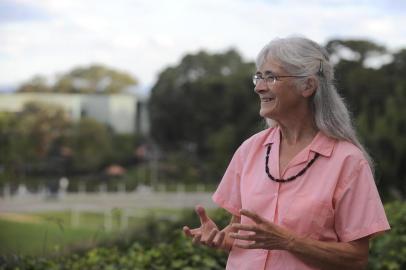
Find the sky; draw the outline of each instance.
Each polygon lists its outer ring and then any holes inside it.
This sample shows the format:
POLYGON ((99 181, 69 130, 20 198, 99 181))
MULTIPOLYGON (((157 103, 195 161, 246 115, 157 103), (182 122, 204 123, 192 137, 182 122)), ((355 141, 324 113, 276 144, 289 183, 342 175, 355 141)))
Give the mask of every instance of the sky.
POLYGON ((293 35, 302 35, 323 44, 332 39, 368 39, 395 51, 406 46, 406 1, 398 0, 247 0, 85 0, 0 0, 0 89, 9 89, 15 87, 36 75, 41 75, 51 79, 76 67, 99 63, 129 73, 138 80, 140 89, 149 89, 157 79, 159 73, 169 66, 177 65, 183 56, 201 50, 218 53, 234 48, 248 61, 253 61, 257 53, 266 43, 275 38, 293 35))

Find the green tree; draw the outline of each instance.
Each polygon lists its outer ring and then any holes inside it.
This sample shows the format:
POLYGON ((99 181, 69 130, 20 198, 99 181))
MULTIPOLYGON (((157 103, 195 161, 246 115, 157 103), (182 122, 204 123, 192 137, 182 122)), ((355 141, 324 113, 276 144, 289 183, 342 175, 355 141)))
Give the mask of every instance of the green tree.
POLYGON ((50 104, 38 102, 29 102, 24 107, 22 111, 12 117, 13 122, 8 125, 8 129, 6 133, 7 141, 8 155, 6 156, 8 169, 20 174, 32 171, 46 170, 47 165, 46 162, 48 157, 54 149, 59 149, 61 142, 71 123, 69 118, 65 113, 62 108, 50 104))
POLYGON ((43 76, 36 76, 21 85, 17 90, 19 92, 42 92, 65 93, 75 93, 98 94, 111 94, 122 93, 127 90, 127 88, 137 85, 137 80, 127 72, 121 71, 98 64, 94 64, 86 67, 77 67, 66 73, 59 75, 56 79, 55 84, 51 85, 48 84, 43 76))
POLYGON ((380 183, 381 189, 389 193, 391 197, 400 198, 405 198, 406 194, 406 167, 405 169, 406 160, 406 79, 403 74, 406 74, 406 50, 401 50, 393 55, 393 61, 390 63, 381 67, 380 71, 385 79, 385 84, 380 90, 382 97, 373 105, 378 112, 373 115, 372 120, 370 115, 373 110, 369 108, 364 108, 361 117, 359 117, 360 128, 364 138, 371 151, 374 155, 377 165, 377 170, 380 183))
POLYGON ((137 84, 137 81, 132 76, 125 72, 118 71, 101 65, 92 65, 88 67, 78 67, 59 77, 54 86, 54 92, 71 93, 81 93, 104 94, 111 94, 120 93, 124 91, 129 87, 137 84))
POLYGON ((326 47, 332 57, 338 59, 338 63, 335 65, 337 84, 339 90, 346 100, 355 117, 362 111, 368 110, 368 114, 372 113, 375 115, 383 112, 382 100, 387 94, 388 89, 382 91, 388 84, 383 72, 379 69, 367 68, 366 61, 372 57, 376 57, 388 54, 385 48, 372 42, 363 40, 332 40, 327 43, 326 47))
POLYGON ((73 166, 74 170, 86 172, 99 170, 102 166, 106 164, 111 157, 113 151, 112 146, 110 133, 107 127, 90 118, 82 118, 79 122, 75 124, 69 137, 67 140, 67 144, 72 151, 73 166))
POLYGON ((168 68, 161 73, 156 84, 151 91, 150 103, 151 125, 151 134, 160 144, 169 149, 176 149, 186 147, 194 147, 199 151, 206 150, 206 140, 211 133, 223 127, 227 122, 231 121, 235 123, 238 117, 243 115, 242 111, 248 108, 240 107, 236 110, 234 102, 239 102, 239 105, 252 104, 255 99, 249 77, 253 70, 253 65, 244 63, 236 51, 229 51, 223 54, 215 54, 211 55, 205 52, 200 52, 195 55, 186 55, 178 66, 168 68))
POLYGON ((406 80, 404 76, 406 69, 406 49, 393 54, 393 61, 378 68, 370 68, 365 65, 368 58, 388 54, 387 50, 382 46, 373 43, 369 41, 351 40, 344 41, 334 40, 327 43, 327 48, 333 56, 340 56, 343 50, 352 51, 356 57, 349 59, 340 58, 336 66, 336 75, 338 88, 345 99, 354 115, 356 125, 362 140, 370 151, 376 163, 376 177, 380 189, 384 195, 402 197, 406 196, 406 171, 404 167, 406 163, 406 146, 405 142, 406 132, 406 113, 405 109, 406 101, 406 80))
POLYGON ((70 128, 71 123, 70 120, 61 108, 49 104, 36 102, 30 102, 25 105, 22 111, 16 114, 6 113, 0 114, 0 146, 1 151, 0 164, 2 168, 0 178, 8 182, 12 179, 12 182, 16 183, 28 174, 44 173, 52 171, 55 172, 62 169, 59 163, 50 159, 51 156, 58 155, 63 143, 65 134, 70 128))
MULTIPOLYGON (((203 167, 207 164, 214 168, 224 168, 225 161, 221 159, 221 165, 209 164, 217 161, 212 160, 213 151, 229 150, 225 156, 229 156, 242 141, 259 128, 260 118, 258 114, 258 102, 252 86, 251 75, 254 71, 254 65, 243 61, 240 55, 234 49, 221 54, 209 54, 203 51, 193 55, 186 55, 177 66, 167 68, 160 74, 157 82, 152 89, 150 99, 151 133, 154 138, 165 151, 187 151, 190 158, 196 160, 195 166, 203 167), (234 132, 233 136, 221 139, 219 137, 229 134, 230 125, 234 132), (222 141, 227 145, 219 149, 217 142, 222 141)), ((218 176, 219 172, 211 172, 209 177, 218 176)))
POLYGON ((0 115, 0 166, 1 170, 0 175, 0 183, 6 182, 9 178, 14 176, 13 165, 13 160, 15 155, 13 155, 12 142, 14 135, 14 128, 15 118, 14 114, 1 112, 0 115))
POLYGON ((18 152, 29 159, 43 158, 48 154, 52 147, 52 145, 56 140, 64 135, 70 126, 71 120, 64 110, 58 106, 41 102, 28 102, 20 113, 17 114, 16 120, 15 131, 17 135, 22 140, 18 141, 22 150, 18 152), (23 141, 26 143, 20 144, 23 141))
POLYGON ((348 55, 348 51, 352 53, 352 57, 350 56, 354 60, 364 65, 366 60, 370 57, 380 55, 386 53, 386 48, 373 42, 366 40, 330 40, 326 45, 326 49, 330 54, 336 56, 334 57, 342 58, 342 54, 343 50, 347 50, 348 55))
POLYGON ((47 84, 46 78, 42 76, 37 75, 35 76, 20 86, 17 91, 20 92, 50 92, 53 90, 52 89, 48 83, 47 84))
MULTIPOLYGON (((221 54, 209 54, 205 52, 185 56, 177 66, 167 68, 160 75, 156 85, 152 89, 150 104, 151 124, 152 136, 165 151, 188 151, 190 160, 195 160, 195 167, 202 167, 206 166, 214 180, 221 174, 232 153, 241 142, 261 126, 258 115, 258 106, 255 101, 256 97, 252 90, 250 75, 254 69, 252 64, 243 62, 240 56, 234 50, 221 54)), ((362 141, 370 152, 376 163, 376 177, 382 194, 391 197, 404 197, 406 193, 406 150, 404 138, 406 138, 406 77, 406 49, 391 54, 385 47, 366 40, 332 40, 325 45, 335 61, 337 88, 346 101, 353 116, 362 141), (393 61, 374 68, 367 65, 369 60, 389 55, 393 57, 393 61)))

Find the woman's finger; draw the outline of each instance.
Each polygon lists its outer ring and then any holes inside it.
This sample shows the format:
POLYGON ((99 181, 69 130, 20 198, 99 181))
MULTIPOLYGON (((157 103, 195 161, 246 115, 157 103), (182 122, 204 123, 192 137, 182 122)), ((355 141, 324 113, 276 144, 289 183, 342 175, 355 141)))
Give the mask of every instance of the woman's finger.
POLYGON ((258 224, 265 223, 268 221, 266 220, 259 215, 254 212, 250 211, 246 209, 241 209, 240 212, 240 214, 246 216, 252 220, 256 223, 258 224))
POLYGON ((258 236, 255 234, 244 234, 230 233, 230 235, 229 235, 231 238, 243 240, 250 241, 254 241, 258 239, 258 236))
POLYGON ((203 224, 209 221, 210 220, 206 213, 206 212, 203 206, 199 205, 197 205, 195 209, 195 211, 199 217, 201 224, 203 224))
POLYGON ((184 226, 183 228, 183 232, 184 232, 186 236, 191 237, 192 237, 197 234, 201 232, 201 229, 199 228, 191 229, 187 226, 184 226))
POLYGON ((212 246, 213 242, 213 240, 218 232, 218 230, 217 229, 213 229, 209 234, 208 238, 204 241, 203 241, 206 245, 211 246, 212 246))
POLYGON ((193 239, 192 242, 194 244, 200 244, 201 242, 201 234, 196 234, 193 239))
POLYGON ((184 234, 188 237, 192 237, 192 234, 190 228, 188 226, 184 226, 183 229, 184 234))
POLYGON ((234 229, 246 231, 251 231, 257 233, 261 232, 262 230, 256 225, 249 225, 238 223, 234 223, 233 225, 232 223, 232 228, 234 229))
POLYGON ((225 232, 221 231, 216 235, 216 236, 213 241, 213 243, 214 247, 218 247, 221 246, 222 242, 223 243, 225 236, 225 232))

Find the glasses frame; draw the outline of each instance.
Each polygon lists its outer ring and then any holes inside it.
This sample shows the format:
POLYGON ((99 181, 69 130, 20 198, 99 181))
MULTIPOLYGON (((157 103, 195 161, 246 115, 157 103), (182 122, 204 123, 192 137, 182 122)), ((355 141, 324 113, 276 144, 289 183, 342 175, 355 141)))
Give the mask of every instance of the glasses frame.
POLYGON ((304 78, 309 76, 307 75, 279 75, 269 74, 265 75, 265 77, 261 74, 258 73, 253 75, 252 79, 254 86, 257 86, 260 80, 264 80, 267 84, 273 84, 278 80, 281 78, 291 78, 289 77, 296 78, 304 78))
MULTIPOLYGON (((254 86, 258 86, 257 85, 260 80, 264 80, 267 84, 274 84, 280 78, 287 78, 291 77, 296 78, 302 78, 309 77, 309 75, 277 75, 271 74, 273 73, 269 71, 265 71, 265 78, 261 73, 257 73, 253 75, 252 79, 254 86)), ((324 77, 323 68, 323 60, 319 59, 320 63, 318 72, 315 74, 321 77, 324 77)))

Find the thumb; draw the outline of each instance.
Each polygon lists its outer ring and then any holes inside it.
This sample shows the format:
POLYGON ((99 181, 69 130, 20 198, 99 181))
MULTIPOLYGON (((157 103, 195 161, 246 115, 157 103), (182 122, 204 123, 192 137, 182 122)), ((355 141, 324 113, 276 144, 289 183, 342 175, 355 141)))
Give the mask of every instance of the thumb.
POLYGON ((200 219, 201 224, 203 224, 209 221, 210 219, 207 215, 205 210, 203 206, 199 205, 197 205, 195 209, 196 212, 200 219))

